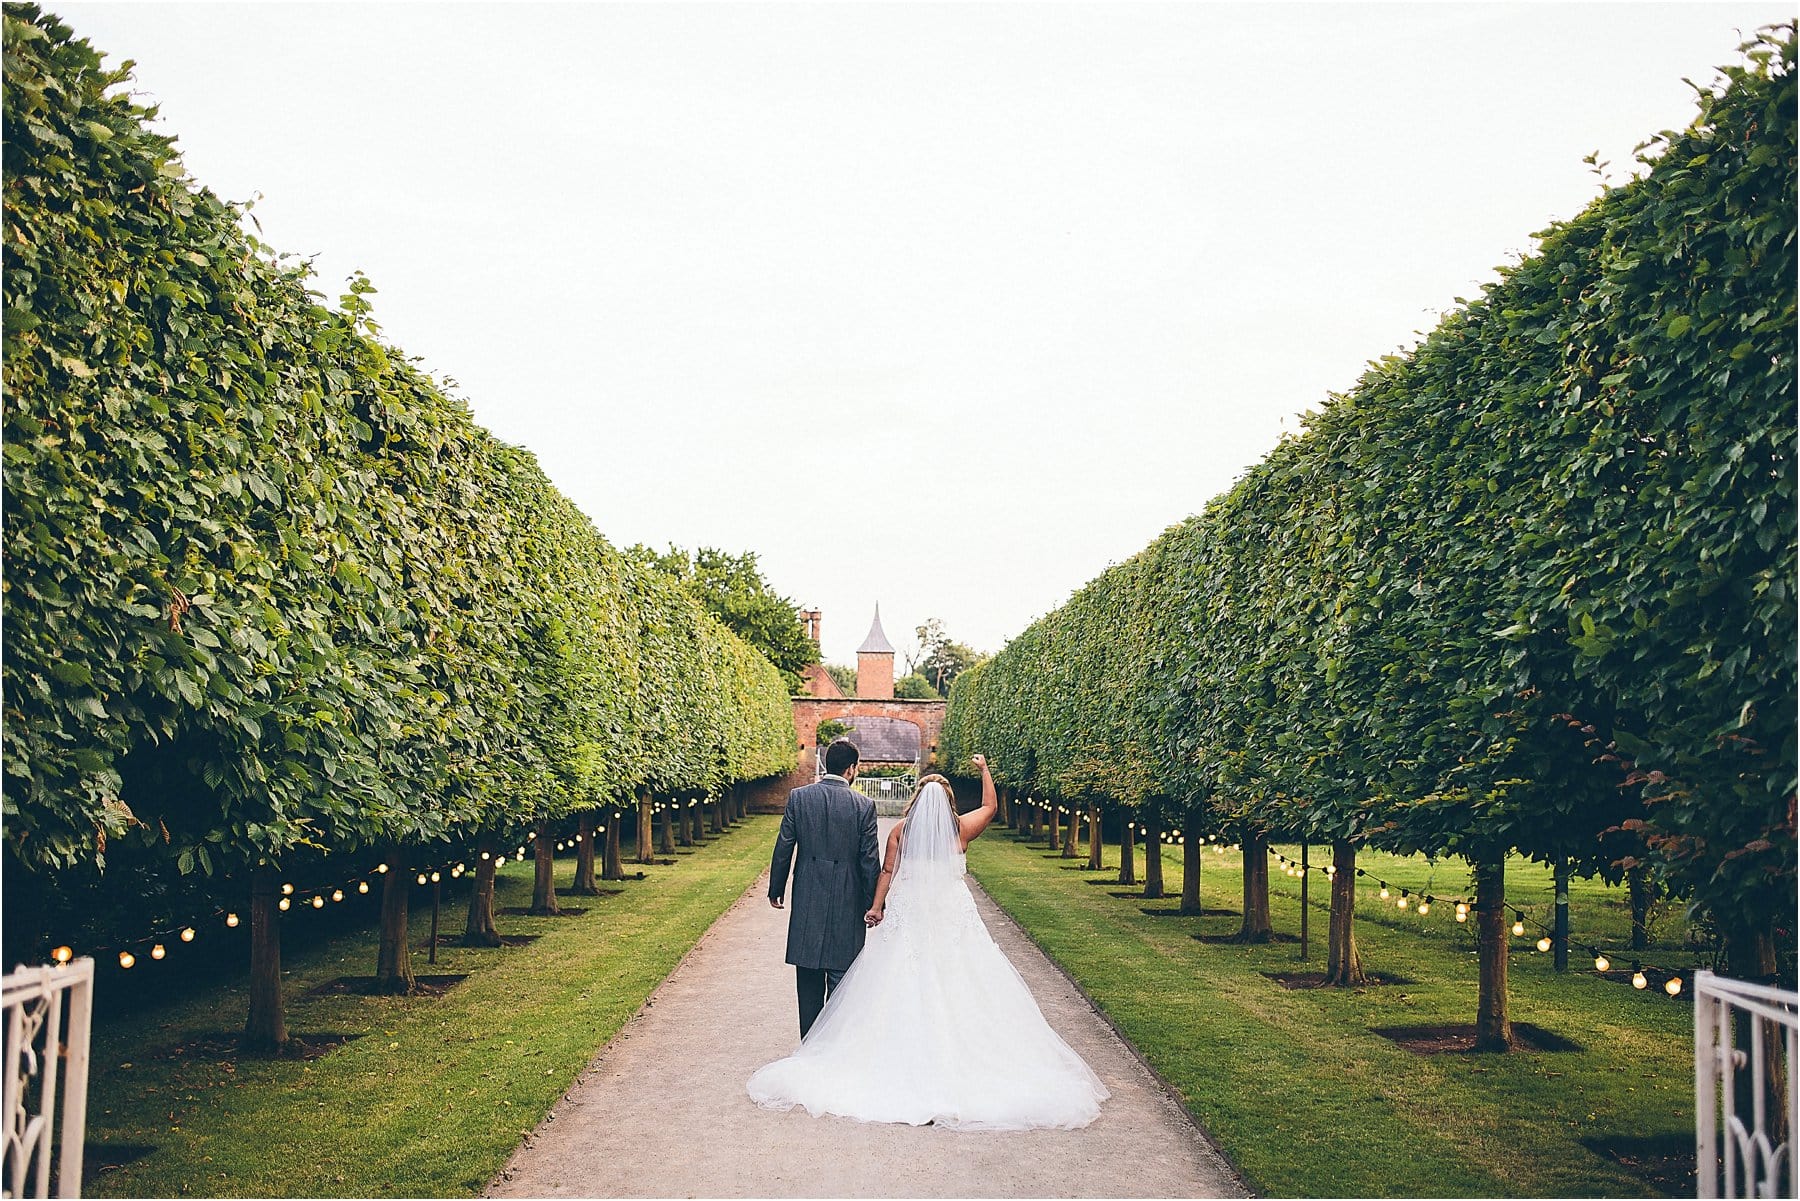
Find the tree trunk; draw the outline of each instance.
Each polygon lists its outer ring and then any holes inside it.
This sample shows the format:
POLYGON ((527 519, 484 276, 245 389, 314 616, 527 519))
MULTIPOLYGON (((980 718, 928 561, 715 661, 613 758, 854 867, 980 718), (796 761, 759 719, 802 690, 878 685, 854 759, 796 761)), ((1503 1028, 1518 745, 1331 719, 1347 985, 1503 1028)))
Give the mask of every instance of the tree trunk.
POLYGON ((1039 836, 1040 815, 1038 807, 1034 801, 1028 800, 1025 804, 1026 813, 1024 823, 1024 831, 1027 841, 1035 841, 1039 836))
POLYGON ((653 805, 650 794, 647 788, 640 787, 637 793, 637 845, 635 861, 641 864, 650 864, 654 862, 653 829, 654 816, 653 805))
POLYGON ((1564 972, 1568 969, 1570 929, 1569 890, 1571 874, 1571 862, 1566 858, 1559 858, 1554 866, 1555 909, 1553 943, 1554 971, 1564 972))
POLYGON ((408 922, 410 891, 413 881, 407 869, 406 857, 399 847, 391 847, 385 859, 388 869, 383 878, 379 949, 375 988, 378 993, 399 995, 410 994, 416 986, 408 942, 408 922))
POLYGON ((1089 833, 1089 852, 1088 869, 1097 871, 1103 869, 1103 840, 1101 824, 1101 811, 1098 802, 1092 802, 1089 807, 1088 829, 1089 833))
POLYGON ((1272 940, 1273 932, 1269 901, 1268 852, 1267 833, 1260 830, 1252 830, 1242 839, 1243 881, 1242 923, 1234 941, 1246 943, 1265 943, 1272 940))
POLYGON ((596 853, 594 812, 588 809, 579 815, 579 832, 577 844, 577 865, 572 885, 569 891, 573 894, 592 896, 598 893, 595 877, 595 861, 596 853))
POLYGON ((1145 881, 1142 895, 1146 899, 1159 899, 1165 896, 1162 849, 1162 821, 1160 812, 1153 810, 1148 816, 1145 826, 1145 881))
POLYGON ((657 847, 659 854, 672 855, 676 849, 674 826, 673 801, 665 798, 660 811, 658 843, 657 847))
POLYGON ((724 832, 722 809, 722 799, 711 797, 704 802, 704 807, 708 821, 707 829, 711 834, 718 835, 724 832))
POLYGON ((1324 983, 1331 986, 1350 987, 1366 984, 1367 980, 1355 940, 1353 923, 1355 899, 1355 848, 1348 839, 1338 839, 1333 843, 1333 864, 1336 870, 1332 877, 1326 976, 1324 983))
POLYGON ((690 847, 694 844, 691 819, 692 807, 685 798, 678 797, 671 802, 675 807, 676 825, 677 829, 676 838, 679 846, 690 847))
POLYGON ((280 1050, 288 1041, 281 982, 278 874, 271 866, 260 866, 252 873, 250 902, 251 956, 248 1015, 241 1042, 246 1051, 269 1052, 280 1050))
POLYGON ((503 944, 494 922, 494 901, 497 864, 495 860, 496 846, 493 834, 483 834, 478 841, 478 850, 463 942, 465 946, 497 947, 503 944))
POLYGON ((1197 810, 1187 810, 1183 817, 1183 867, 1182 890, 1179 912, 1196 916, 1201 913, 1200 882, 1204 844, 1202 834, 1202 816, 1197 810))
POLYGON ((1062 858, 1073 859, 1078 857, 1078 851, 1082 818, 1079 810, 1071 808, 1066 817, 1062 850, 1062 858))
POLYGON ((555 886, 554 869, 554 844, 546 821, 538 821, 533 842, 535 873, 531 912, 540 915, 554 915, 560 912, 555 886))
POLYGON ((1644 868, 1640 866, 1628 869, 1628 881, 1631 911, 1631 950, 1641 952, 1647 948, 1647 930, 1649 910, 1654 900, 1654 887, 1644 868))
POLYGON ((619 881, 625 878, 621 850, 621 830, 623 814, 621 810, 612 810, 606 819, 605 830, 602 836, 604 840, 604 852, 602 878, 609 881, 619 881))
POLYGON ((1048 848, 1052 850, 1059 850, 1061 843, 1060 812, 1053 806, 1046 806, 1046 813, 1048 824, 1048 848))
POLYGON ((1507 973, 1509 953, 1509 927, 1504 900, 1504 857, 1496 856, 1474 864, 1479 962, 1479 990, 1474 1051, 1502 1052, 1510 1049, 1512 1032, 1508 1009, 1507 973))
POLYGON ((1134 815, 1126 810, 1122 815, 1120 866, 1118 882, 1123 885, 1133 885, 1137 882, 1135 868, 1135 846, 1134 815))
POLYGON ((1002 825, 1009 828, 1013 826, 1013 815, 1010 796, 1010 789, 1002 788, 997 789, 998 809, 998 818, 1002 825))
MULTIPOLYGON (((1765 1067, 1764 1095, 1761 1099, 1768 1133, 1776 1146, 1785 1141, 1791 1149, 1795 1132, 1788 1128, 1789 1104, 1786 1040, 1779 1022, 1763 1021, 1761 1053, 1765 1067)), ((1737 928, 1722 932, 1725 970, 1733 977, 1751 983, 1777 985, 1780 967, 1777 940, 1768 928, 1757 930, 1737 928)), ((1738 1114, 1753 1115, 1757 1101, 1753 1073, 1747 1069, 1734 1072, 1734 1109, 1738 1114)), ((1749 1013, 1739 1010, 1733 1023, 1732 1040, 1734 1048, 1754 1058, 1754 1035, 1749 1013)))
POLYGON ((704 845, 707 840, 704 827, 704 801, 700 798, 695 796, 687 809, 687 814, 691 829, 691 845, 699 846, 704 845))

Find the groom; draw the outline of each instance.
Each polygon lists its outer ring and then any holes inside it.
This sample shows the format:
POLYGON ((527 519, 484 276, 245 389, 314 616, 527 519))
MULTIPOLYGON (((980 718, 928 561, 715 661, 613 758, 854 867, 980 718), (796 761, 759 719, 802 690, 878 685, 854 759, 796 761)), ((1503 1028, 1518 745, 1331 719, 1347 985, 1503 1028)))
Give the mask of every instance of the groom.
POLYGON ((877 822, 872 800, 849 786, 856 776, 860 753, 853 743, 841 738, 827 745, 824 776, 816 783, 793 790, 788 797, 773 854, 768 895, 773 908, 782 909, 791 867, 796 888, 795 904, 789 917, 786 962, 795 965, 801 1035, 804 1039, 822 1009, 829 990, 834 988, 864 945, 866 929, 864 916, 872 901, 878 877, 877 822))

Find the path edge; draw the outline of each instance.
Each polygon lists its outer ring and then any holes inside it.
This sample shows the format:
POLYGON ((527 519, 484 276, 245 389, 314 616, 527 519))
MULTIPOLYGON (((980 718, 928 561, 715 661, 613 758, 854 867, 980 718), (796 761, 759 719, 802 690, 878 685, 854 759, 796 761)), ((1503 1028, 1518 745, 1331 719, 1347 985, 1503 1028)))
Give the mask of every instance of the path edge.
POLYGON ((719 923, 741 903, 763 886, 770 871, 765 867, 751 883, 718 914, 684 954, 646 996, 644 1001, 594 1053, 582 1067, 572 1082, 551 1104, 543 1116, 520 1141, 498 1171, 484 1183, 478 1196, 482 1198, 492 1197, 494 1186, 507 1180, 515 1158, 530 1148, 539 1131, 555 1118, 557 1110, 577 1088, 583 1085, 595 1066, 625 1034, 626 1030, 652 1006, 673 977, 682 970, 706 942, 719 923))
POLYGON ((1203 1143, 1217 1155, 1230 1170, 1249 1198, 1259 1198, 1268 1196, 1250 1184, 1240 1165, 1218 1143, 1193 1112, 1181 1094, 1144 1055, 1131 1038, 1127 1036, 1110 1014, 1061 963, 1025 924, 988 892, 972 872, 967 879, 1040 953, 1112 1031, 1123 1045, 1153 1079, 1157 1086, 1183 1116, 1203 1143))

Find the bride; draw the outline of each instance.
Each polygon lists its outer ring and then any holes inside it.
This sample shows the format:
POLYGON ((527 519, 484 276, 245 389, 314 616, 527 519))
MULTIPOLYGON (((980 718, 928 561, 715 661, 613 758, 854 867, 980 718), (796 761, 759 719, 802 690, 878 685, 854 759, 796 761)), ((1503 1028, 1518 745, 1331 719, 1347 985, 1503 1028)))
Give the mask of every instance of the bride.
POLYGON ((983 755, 972 760, 982 773, 982 807, 959 816, 947 780, 927 775, 887 840, 885 860, 866 919, 871 934, 795 1054, 760 1068, 748 1081, 749 1096, 760 1106, 785 1110, 801 1104, 812 1114, 970 1130, 1074 1129, 1091 1123, 1110 1092, 1085 1062, 1050 1028, 1018 972, 994 942, 979 915, 964 877, 966 846, 989 825, 997 809, 995 788, 983 755))

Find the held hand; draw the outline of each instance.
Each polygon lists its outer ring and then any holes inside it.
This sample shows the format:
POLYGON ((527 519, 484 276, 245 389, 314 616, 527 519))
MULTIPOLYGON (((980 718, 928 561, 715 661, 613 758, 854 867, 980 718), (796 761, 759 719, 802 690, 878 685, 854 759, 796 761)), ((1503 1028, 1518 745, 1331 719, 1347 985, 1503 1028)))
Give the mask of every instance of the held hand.
POLYGON ((778 897, 771 897, 770 900, 771 907, 777 910, 784 909, 784 904, 783 899, 778 897))
POLYGON ((876 907, 868 910, 865 915, 865 924, 869 927, 873 927, 879 924, 883 919, 884 914, 882 907, 876 907))

